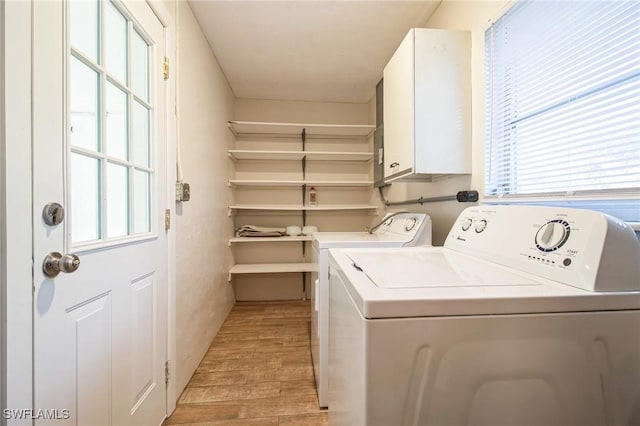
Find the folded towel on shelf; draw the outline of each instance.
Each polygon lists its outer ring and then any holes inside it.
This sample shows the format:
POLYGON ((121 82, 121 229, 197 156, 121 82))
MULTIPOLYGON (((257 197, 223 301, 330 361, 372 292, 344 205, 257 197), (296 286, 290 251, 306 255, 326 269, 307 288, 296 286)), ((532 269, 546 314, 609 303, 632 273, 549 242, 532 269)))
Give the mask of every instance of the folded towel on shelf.
POLYGON ((237 229, 236 230, 236 237, 276 237, 283 236, 287 233, 285 228, 270 227, 260 227, 252 225, 244 225, 237 229))

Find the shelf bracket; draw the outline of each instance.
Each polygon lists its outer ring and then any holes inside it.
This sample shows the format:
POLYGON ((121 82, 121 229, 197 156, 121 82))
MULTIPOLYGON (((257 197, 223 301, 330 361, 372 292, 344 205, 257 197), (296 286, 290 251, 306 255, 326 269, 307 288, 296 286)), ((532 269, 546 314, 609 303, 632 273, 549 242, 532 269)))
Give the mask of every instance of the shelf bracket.
POLYGON ((304 181, 306 178, 306 156, 305 154, 302 158, 302 177, 304 181))
MULTIPOLYGON (((307 214, 306 210, 302 209, 302 227, 306 226, 306 218, 307 214)), ((305 257, 306 253, 306 246, 305 241, 302 241, 302 252, 303 258, 305 257)), ((306 190, 306 185, 303 185, 303 206, 304 204, 304 198, 306 190)))

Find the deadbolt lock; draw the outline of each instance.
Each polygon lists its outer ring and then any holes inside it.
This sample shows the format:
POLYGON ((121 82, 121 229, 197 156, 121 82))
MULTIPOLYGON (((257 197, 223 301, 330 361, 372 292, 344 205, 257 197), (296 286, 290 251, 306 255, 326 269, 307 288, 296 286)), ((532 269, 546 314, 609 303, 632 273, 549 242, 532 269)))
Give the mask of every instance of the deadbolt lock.
POLYGON ((79 267, 80 263, 80 259, 77 255, 69 254, 62 255, 61 253, 55 252, 51 252, 44 259, 42 268, 44 273, 48 277, 53 278, 57 276, 60 272, 69 273, 76 271, 79 267))
POLYGON ((44 222, 50 226, 54 226, 58 225, 63 222, 64 216, 64 209, 62 205, 56 202, 51 202, 46 204, 44 208, 42 213, 44 222))

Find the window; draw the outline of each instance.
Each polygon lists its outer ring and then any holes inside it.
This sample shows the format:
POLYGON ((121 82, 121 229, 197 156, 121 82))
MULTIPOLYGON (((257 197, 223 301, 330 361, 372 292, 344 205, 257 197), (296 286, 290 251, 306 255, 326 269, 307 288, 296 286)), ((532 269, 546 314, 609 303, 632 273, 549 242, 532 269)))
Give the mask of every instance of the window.
POLYGON ((614 211, 624 206, 627 221, 640 221, 640 57, 640 3, 635 1, 519 1, 485 32, 485 199, 521 199, 590 200, 589 209, 599 205, 599 210, 607 210, 605 199, 611 200, 614 211))
POLYGON ((153 112, 153 100, 150 94, 151 73, 149 65, 151 48, 131 18, 112 1, 84 0, 69 2, 70 51, 69 60, 69 140, 71 239, 73 244, 93 243, 149 233, 152 229, 151 216, 152 183, 155 172, 152 153, 151 120, 153 112))

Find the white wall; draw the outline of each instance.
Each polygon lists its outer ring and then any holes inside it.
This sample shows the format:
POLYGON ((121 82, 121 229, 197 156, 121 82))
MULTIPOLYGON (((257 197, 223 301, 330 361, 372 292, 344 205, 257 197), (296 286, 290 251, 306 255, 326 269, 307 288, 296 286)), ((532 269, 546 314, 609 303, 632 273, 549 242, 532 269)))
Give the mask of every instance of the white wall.
POLYGON ((176 211, 176 373, 178 395, 186 385, 234 303, 233 291, 227 280, 229 257, 227 242, 232 230, 232 223, 227 214, 227 171, 228 163, 226 152, 233 139, 225 124, 234 117, 234 95, 197 23, 187 2, 179 1, 177 13, 179 30, 178 37, 178 88, 179 134, 181 149, 183 180, 191 184, 191 201, 177 204, 176 211))
MULTIPOLYGON (((452 195, 461 190, 474 189, 482 193, 483 178, 484 120, 484 96, 483 69, 484 31, 488 26, 489 19, 496 19, 509 2, 508 0, 486 1, 472 1, 444 0, 424 27, 457 30, 467 30, 472 32, 472 175, 455 177, 432 183, 394 183, 385 193, 389 201, 398 201, 423 197, 432 197, 452 195)), ((433 222, 433 245, 442 245, 450 228, 460 212, 472 204, 448 201, 422 205, 411 205, 395 207, 393 211, 402 208, 413 211, 424 211, 431 215, 433 222)))
POLYGON ((370 122, 368 104, 290 101, 246 99, 237 99, 235 109, 235 119, 247 121, 270 121, 277 122, 310 123, 353 124, 375 124, 375 115, 370 122))

